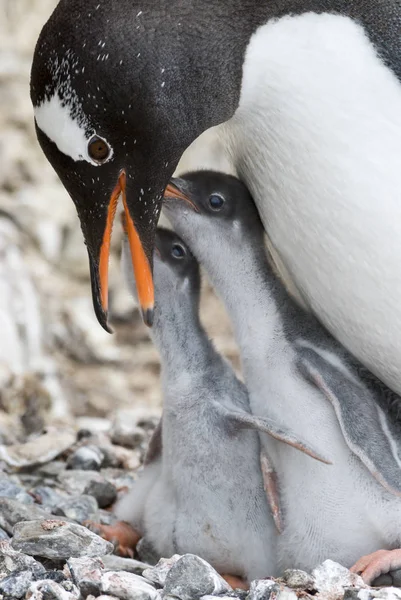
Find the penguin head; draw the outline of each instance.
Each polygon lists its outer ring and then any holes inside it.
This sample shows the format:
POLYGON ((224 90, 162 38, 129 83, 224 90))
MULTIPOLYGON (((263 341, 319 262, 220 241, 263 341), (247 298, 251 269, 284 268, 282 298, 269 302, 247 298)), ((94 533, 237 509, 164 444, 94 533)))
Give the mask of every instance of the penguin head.
POLYGON ((232 49, 227 44, 222 51, 229 64, 223 69, 213 68, 214 51, 208 36, 202 36, 194 43, 193 11, 205 12, 199 7, 190 7, 183 1, 174 5, 161 1, 147 3, 142 0, 61 0, 41 32, 35 51, 31 74, 31 95, 39 144, 75 203, 88 251, 89 257, 94 308, 100 324, 107 330, 108 292, 108 258, 111 233, 117 200, 121 194, 126 212, 131 258, 136 276, 139 299, 146 323, 151 325, 154 300, 152 273, 154 238, 164 190, 183 152, 202 131, 229 118, 235 110, 239 98, 240 71, 236 62, 227 60, 232 49), (234 66, 236 75, 235 86, 231 82, 234 66))
POLYGON ((222 248, 223 240, 231 247, 235 244, 243 244, 245 240, 257 240, 263 237, 263 227, 256 207, 246 185, 237 178, 223 173, 205 170, 188 173, 179 178, 172 179, 165 192, 164 201, 164 210, 167 217, 177 231, 182 234, 195 252, 195 246, 205 246, 205 242, 217 250, 222 248))
MULTIPOLYGON (((156 229, 154 257, 154 273, 156 304, 156 312, 159 305, 169 311, 177 305, 190 303, 196 312, 199 306, 201 282, 199 264, 187 246, 178 235, 169 230, 160 227, 156 229)), ((122 259, 123 271, 130 290, 134 297, 138 299, 138 295, 130 257, 129 245, 126 227, 126 221, 124 217, 123 224, 126 234, 123 244, 122 259)))

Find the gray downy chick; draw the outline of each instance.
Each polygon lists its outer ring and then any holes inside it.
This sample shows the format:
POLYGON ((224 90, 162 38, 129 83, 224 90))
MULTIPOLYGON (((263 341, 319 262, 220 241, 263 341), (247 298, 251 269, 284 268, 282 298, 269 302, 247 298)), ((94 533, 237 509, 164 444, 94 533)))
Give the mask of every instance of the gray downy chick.
POLYGON ((278 567, 310 569, 328 557, 350 567, 363 554, 382 548, 391 549, 401 543, 401 455, 400 430, 395 413, 400 407, 400 399, 387 389, 332 338, 314 317, 307 313, 290 298, 269 265, 264 248, 263 228, 253 201, 246 187, 234 177, 209 171, 197 172, 173 180, 166 190, 164 212, 179 235, 184 239, 205 269, 217 292, 223 300, 231 318, 239 345, 252 413, 282 422, 298 436, 315 445, 321 453, 328 452, 333 463, 329 466, 311 460, 287 445, 278 444, 270 437, 262 435, 262 445, 269 455, 277 474, 285 529, 278 541, 278 567))
MULTIPOLYGON (((160 353, 162 368, 163 410, 161 426, 140 479, 116 509, 117 518, 133 523, 160 556, 189 552, 196 553, 211 563, 220 573, 239 576, 249 580, 277 573, 276 558, 276 528, 268 504, 260 462, 260 445, 258 431, 264 431, 313 455, 314 450, 268 419, 251 416, 246 388, 236 377, 230 365, 216 351, 201 325, 199 317, 200 276, 198 262, 175 233, 158 229, 154 259, 156 302, 151 336, 160 353)), ((126 242, 123 251, 123 268, 131 290, 136 293, 128 246, 126 242)))

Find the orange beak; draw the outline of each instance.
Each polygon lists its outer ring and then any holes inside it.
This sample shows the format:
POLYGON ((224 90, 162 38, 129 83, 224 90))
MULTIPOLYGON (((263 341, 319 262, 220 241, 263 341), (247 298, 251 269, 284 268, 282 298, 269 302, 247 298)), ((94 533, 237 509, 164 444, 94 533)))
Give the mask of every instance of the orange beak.
POLYGON ((180 199, 188 203, 195 212, 199 212, 197 206, 192 202, 188 196, 187 196, 180 190, 171 182, 167 186, 164 193, 164 199, 169 198, 176 199, 180 199))
POLYGON ((121 171, 117 183, 111 195, 108 211, 107 220, 100 252, 99 265, 100 298, 103 311, 107 314, 108 306, 108 280, 109 264, 110 244, 112 231, 118 200, 121 194, 125 213, 124 217, 126 232, 128 236, 139 301, 141 308, 145 324, 151 327, 153 322, 154 296, 154 292, 153 279, 150 265, 145 253, 134 223, 132 218, 129 212, 126 200, 126 176, 125 171, 121 171))

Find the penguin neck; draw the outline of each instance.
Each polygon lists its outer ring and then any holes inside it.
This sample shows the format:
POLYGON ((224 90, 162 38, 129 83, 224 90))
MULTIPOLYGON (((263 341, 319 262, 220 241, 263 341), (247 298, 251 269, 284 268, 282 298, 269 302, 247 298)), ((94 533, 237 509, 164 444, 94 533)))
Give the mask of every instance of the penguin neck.
POLYGON ((247 369, 247 362, 254 364, 258 359, 262 360, 273 351, 274 344, 282 338, 283 326, 281 315, 281 311, 288 299, 284 288, 274 273, 267 259, 262 232, 257 237, 251 232, 243 244, 236 244, 226 250, 229 255, 226 260, 211 265, 210 276, 213 284, 221 297, 232 320, 236 339, 241 349, 244 369, 247 369), (253 240, 251 245, 248 240, 253 240))
MULTIPOLYGON (((154 322, 151 332, 151 336, 160 354, 163 376, 164 380, 173 380, 180 376, 184 371, 202 370, 210 360, 211 344, 200 322, 198 311, 198 307, 192 298, 176 298, 169 301, 161 302, 159 306, 156 303, 154 322)), ((158 296, 163 299, 163 293, 158 296)))

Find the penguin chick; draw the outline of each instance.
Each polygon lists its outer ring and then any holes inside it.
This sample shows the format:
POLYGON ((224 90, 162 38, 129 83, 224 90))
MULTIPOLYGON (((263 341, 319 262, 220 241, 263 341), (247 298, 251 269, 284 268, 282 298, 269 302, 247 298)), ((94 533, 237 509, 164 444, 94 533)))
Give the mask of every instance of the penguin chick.
MULTIPOLYGON (((221 573, 235 575, 250 580, 277 573, 275 546, 277 535, 273 518, 269 510, 261 467, 258 431, 262 431, 315 456, 312 449, 270 420, 251 416, 246 388, 236 377, 231 367, 216 351, 199 321, 200 276, 198 263, 177 235, 169 231, 158 229, 154 265, 156 299, 153 328, 150 333, 160 353, 162 367, 163 411, 161 431, 161 451, 144 469, 142 476, 115 510, 118 518, 133 523, 160 556, 191 552, 201 556, 208 561, 221 573)), ((135 294, 135 284, 126 241, 123 251, 123 268, 131 289, 135 294)), ((274 496, 274 475, 270 469, 270 485, 266 476, 268 492, 274 496)), ((264 474, 269 471, 264 455, 264 474)))
POLYGON ((166 190, 164 211, 176 231, 185 241, 207 272, 213 285, 228 309, 240 349, 252 413, 282 422, 298 436, 314 443, 320 452, 328 451, 334 464, 329 467, 311 460, 287 445, 278 444, 270 437, 262 435, 262 445, 272 461, 280 483, 280 499, 284 521, 284 529, 278 543, 278 566, 309 570, 328 557, 350 567, 363 554, 382 548, 393 548, 401 542, 401 473, 401 444, 395 434, 397 426, 386 407, 382 382, 374 383, 372 375, 366 376, 361 366, 320 324, 314 317, 295 304, 273 272, 266 258, 263 241, 264 232, 258 213, 247 188, 235 177, 210 171, 198 171, 173 180, 166 190))

